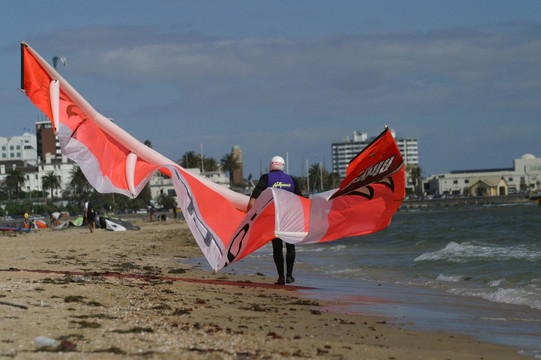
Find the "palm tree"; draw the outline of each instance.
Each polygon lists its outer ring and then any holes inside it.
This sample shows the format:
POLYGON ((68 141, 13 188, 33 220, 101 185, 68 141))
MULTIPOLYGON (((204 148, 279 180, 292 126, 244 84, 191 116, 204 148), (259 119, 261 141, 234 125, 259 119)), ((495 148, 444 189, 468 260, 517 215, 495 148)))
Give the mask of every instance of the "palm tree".
POLYGON ((54 190, 60 188, 61 186, 61 180, 60 176, 56 175, 55 175, 53 171, 49 171, 47 175, 43 176, 42 181, 42 187, 45 189, 50 189, 51 199, 53 198, 53 194, 54 190))
POLYGON ((6 189, 9 195, 11 189, 15 188, 16 197, 19 198, 19 189, 23 186, 26 181, 26 179, 22 171, 22 170, 16 168, 9 172, 10 173, 6 176, 5 183, 6 189))
POLYGON ((338 173, 334 172, 328 174, 328 189, 333 189, 337 188, 340 184, 340 177, 338 173))
POLYGON ((407 165, 406 169, 409 174, 410 177, 414 187, 414 191, 416 195, 420 195, 421 191, 422 170, 419 166, 411 164, 412 165, 407 165))
POLYGON ((68 185, 69 192, 72 194, 72 197, 77 203, 78 208, 81 208, 85 200, 88 200, 88 197, 92 189, 91 186, 85 176, 80 167, 76 166, 72 171, 71 175, 71 179, 68 185))
POLYGON ((221 158, 220 162, 222 171, 227 172, 229 173, 230 179, 230 185, 232 185, 233 179, 233 174, 235 170, 239 169, 239 164, 237 161, 235 156, 231 153, 227 154, 226 154, 221 158))
POLYGON ((205 171, 217 171, 219 168, 217 161, 214 158, 210 157, 205 157, 204 160, 204 167, 205 171))
POLYGON ((323 191, 329 189, 329 175, 327 170, 322 167, 320 163, 311 165, 309 170, 309 174, 310 188, 314 190, 318 189, 319 191, 323 191))
POLYGON ((182 158, 179 162, 181 167, 188 168, 199 168, 201 163, 200 159, 200 155, 196 154, 195 151, 189 151, 185 152, 182 158))

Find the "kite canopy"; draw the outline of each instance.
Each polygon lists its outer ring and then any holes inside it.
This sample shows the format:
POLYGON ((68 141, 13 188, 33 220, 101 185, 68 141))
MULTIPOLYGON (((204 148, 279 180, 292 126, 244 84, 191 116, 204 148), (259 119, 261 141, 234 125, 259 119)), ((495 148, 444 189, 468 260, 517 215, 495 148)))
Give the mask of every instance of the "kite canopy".
POLYGON ((346 237, 372 233, 386 228, 404 198, 405 186, 403 160, 390 131, 386 128, 380 136, 351 161, 345 179, 339 189, 314 195, 311 201, 284 190, 269 188, 260 195, 252 208, 247 212, 249 198, 199 176, 191 174, 174 162, 143 144, 98 112, 38 54, 25 43, 21 43, 22 67, 21 88, 35 105, 49 118, 60 143, 63 154, 77 163, 92 186, 101 193, 116 193, 136 197, 155 172, 160 171, 172 178, 181 209, 195 239, 213 269, 218 270, 244 257, 278 236, 287 242, 301 244, 328 241, 346 237))

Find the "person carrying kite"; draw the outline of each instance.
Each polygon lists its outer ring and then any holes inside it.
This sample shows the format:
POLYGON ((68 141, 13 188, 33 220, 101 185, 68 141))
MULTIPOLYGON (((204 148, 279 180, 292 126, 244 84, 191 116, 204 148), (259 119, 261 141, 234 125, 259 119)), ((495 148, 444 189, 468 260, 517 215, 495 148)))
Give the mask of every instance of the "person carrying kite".
MULTIPOLYGON (((268 187, 278 188, 292 192, 297 195, 302 196, 300 188, 292 176, 283 172, 285 166, 285 162, 283 158, 279 156, 274 156, 271 160, 269 168, 270 172, 261 176, 257 185, 254 189, 251 195, 248 206, 248 210, 252 207, 259 195, 268 187)), ((273 257, 278 273, 278 279, 275 284, 282 285, 296 281, 292 275, 295 258, 295 244, 286 243, 286 273, 284 277, 283 241, 279 238, 272 239, 273 253, 273 257)))

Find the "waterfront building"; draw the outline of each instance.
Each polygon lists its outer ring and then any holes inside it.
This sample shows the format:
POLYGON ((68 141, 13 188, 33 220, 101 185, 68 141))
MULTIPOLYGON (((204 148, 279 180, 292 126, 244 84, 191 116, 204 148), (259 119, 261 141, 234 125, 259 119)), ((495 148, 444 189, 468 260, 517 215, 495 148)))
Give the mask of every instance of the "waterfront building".
POLYGON ((36 136, 26 131, 22 136, 14 136, 10 138, 4 137, 0 137, 0 161, 21 161, 36 165, 37 154, 36 143, 36 136))
POLYGON ((403 157, 405 166, 410 165, 419 166, 418 140, 415 138, 397 138, 392 130, 393 136, 400 151, 403 157))
POLYGON ((34 180, 30 179, 27 179, 31 190, 40 190, 44 193, 48 193, 51 189, 43 189, 42 184, 42 179, 50 173, 52 173, 60 178, 60 188, 53 190, 53 197, 63 197, 63 192, 67 187, 71 181, 74 172, 78 166, 75 162, 62 155, 56 157, 49 153, 46 153, 44 162, 39 160, 36 173, 33 174, 34 180))
POLYGON ((367 133, 362 133, 358 131, 353 131, 352 137, 347 136, 343 138, 341 142, 332 142, 332 172, 338 173, 341 179, 344 179, 346 175, 346 170, 349 163, 352 159, 368 145, 372 141, 368 137, 367 133))
POLYGON ((35 143, 37 144, 37 156, 40 160, 45 161, 46 155, 48 153, 55 157, 60 157, 62 156, 60 144, 55 134, 54 133, 52 125, 50 121, 40 121, 35 123, 36 129, 35 143))
POLYGON ((431 175, 423 181, 424 195, 453 195, 480 196, 503 195, 518 193, 527 193, 541 191, 541 158, 538 158, 531 154, 524 154, 519 159, 514 159, 512 168, 481 169, 471 170, 463 170, 451 171, 450 173, 431 175))
POLYGON ((63 191, 67 186, 71 180, 73 171, 77 166, 74 162, 63 156, 55 158, 51 154, 47 154, 45 161, 38 161, 37 164, 30 164, 29 162, 20 160, 8 161, 0 161, 0 181, 4 181, 12 170, 19 169, 25 177, 25 181, 21 189, 26 192, 32 192, 37 191, 41 193, 44 198, 51 189, 43 189, 41 180, 51 172, 60 177, 60 188, 53 190, 53 196, 58 197, 62 197, 63 191))
MULTIPOLYGON (((165 194, 174 197, 178 204, 178 199, 171 178, 157 171, 152 177, 149 182, 149 186, 152 199, 157 200, 161 194, 165 194)), ((213 182, 228 188, 230 187, 230 181, 223 171, 215 171, 201 172, 199 168, 189 168, 185 170, 197 176, 203 177, 213 182)))

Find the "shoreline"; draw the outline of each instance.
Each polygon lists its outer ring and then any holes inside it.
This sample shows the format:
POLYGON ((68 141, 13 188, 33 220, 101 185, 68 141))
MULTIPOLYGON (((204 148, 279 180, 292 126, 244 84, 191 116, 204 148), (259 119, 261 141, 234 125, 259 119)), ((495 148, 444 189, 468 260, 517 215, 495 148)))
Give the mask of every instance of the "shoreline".
MULTIPOLYGON (((478 340, 500 345, 519 346, 525 351, 533 352, 541 357, 541 345, 539 345, 539 333, 536 327, 541 321, 541 311, 524 305, 496 302, 481 298, 450 293, 443 288, 436 288, 420 283, 394 283, 383 280, 331 275, 320 272, 315 273, 310 270, 310 266, 304 266, 300 252, 301 259, 295 271, 298 282, 313 288, 301 291, 301 296, 309 299, 326 300, 336 303, 330 306, 335 312, 346 314, 356 314, 389 318, 388 323, 399 324, 405 328, 426 331, 438 331, 466 335, 478 340)), ((272 262, 272 249, 265 249, 254 259, 247 257, 241 262, 232 265, 237 273, 248 274, 255 271, 271 274, 275 272, 272 262)))
POLYGON ((516 195, 496 196, 451 196, 446 198, 432 199, 410 199, 406 198, 401 205, 400 209, 420 208, 431 207, 441 207, 477 205, 502 204, 523 203, 535 201, 524 194, 514 194, 516 195))
POLYGON ((184 222, 176 220, 165 223, 133 222, 141 227, 140 231, 110 232, 99 229, 92 234, 85 228, 73 228, 61 231, 43 230, 0 236, 3 247, 0 257, 1 269, 25 269, 29 271, 0 271, 0 301, 25 307, 1 304, 0 356, 18 359, 97 358, 125 359, 137 356, 152 359, 174 359, 180 357, 191 359, 279 359, 300 358, 447 359, 467 359, 483 357, 493 359, 526 358, 518 353, 520 348, 486 343, 467 336, 435 331, 412 330, 394 323, 392 313, 381 316, 353 314, 329 311, 345 305, 341 301, 307 298, 305 288, 273 285, 274 278, 262 274, 237 275, 200 270, 189 261, 202 255, 184 222), (58 341, 57 347, 39 349, 32 343, 36 336, 47 336, 58 341), (127 276, 96 276, 100 274, 123 274, 127 276), (63 275, 67 270, 73 275, 63 275))

